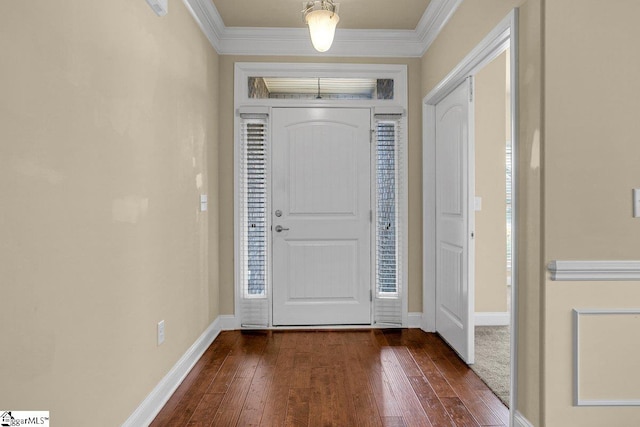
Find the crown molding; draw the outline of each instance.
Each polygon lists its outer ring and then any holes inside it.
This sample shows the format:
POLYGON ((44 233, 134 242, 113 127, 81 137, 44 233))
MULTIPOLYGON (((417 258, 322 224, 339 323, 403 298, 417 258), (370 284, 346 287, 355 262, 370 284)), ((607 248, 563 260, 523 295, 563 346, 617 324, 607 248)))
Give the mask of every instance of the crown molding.
POLYGON ((215 50, 221 55, 297 56, 372 57, 421 57, 432 43, 463 0, 431 0, 415 30, 369 30, 337 29, 333 45, 329 52, 320 53, 313 49, 306 28, 268 28, 226 27, 215 6, 211 0, 183 0, 188 9, 215 50))
POLYGON ((423 55, 435 40, 437 36, 463 1, 464 0, 431 0, 428 6, 416 27, 415 31, 422 45, 422 49, 419 56, 423 55))
POLYGON ((190 12, 213 47, 218 52, 220 52, 221 42, 225 28, 223 21, 213 3, 211 0, 183 0, 184 4, 190 12))

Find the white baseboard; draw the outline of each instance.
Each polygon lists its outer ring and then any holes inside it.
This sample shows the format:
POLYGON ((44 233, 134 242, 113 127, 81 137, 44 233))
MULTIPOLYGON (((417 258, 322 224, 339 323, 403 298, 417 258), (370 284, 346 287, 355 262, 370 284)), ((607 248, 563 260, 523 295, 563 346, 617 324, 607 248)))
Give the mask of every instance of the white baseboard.
POLYGON ((201 335, 144 400, 123 424, 122 427, 133 427, 148 426, 153 420, 202 355, 218 335, 222 329, 223 320, 220 315, 201 335))
POLYGON ((475 326, 500 326, 509 325, 510 321, 510 316, 508 312, 475 312, 475 326))
POLYGON ((515 411, 513 423, 513 427, 534 427, 534 425, 525 418, 519 411, 515 411))
POLYGON ((420 328, 422 325, 422 313, 420 312, 411 312, 409 313, 408 314, 408 328, 420 328))
MULTIPOLYGON (((220 315, 217 320, 221 321, 219 324, 220 330, 237 330, 242 328, 239 321, 235 315, 220 315)), ((421 328, 422 324, 423 316, 421 312, 414 312, 408 313, 407 324, 407 328, 421 328)), ((333 326, 329 326, 329 328, 334 329, 340 329, 340 327, 333 326)), ((315 329, 322 328, 318 326, 313 326, 309 328, 315 329)), ((298 327, 293 328, 296 329, 304 329, 304 327, 298 327)), ((288 328, 279 327, 278 329, 282 329, 283 330, 288 328)), ((352 326, 346 326, 346 328, 352 328, 352 326)))
POLYGON ((235 315, 220 315, 217 319, 220 323, 220 330, 236 330, 241 328, 240 322, 235 315))

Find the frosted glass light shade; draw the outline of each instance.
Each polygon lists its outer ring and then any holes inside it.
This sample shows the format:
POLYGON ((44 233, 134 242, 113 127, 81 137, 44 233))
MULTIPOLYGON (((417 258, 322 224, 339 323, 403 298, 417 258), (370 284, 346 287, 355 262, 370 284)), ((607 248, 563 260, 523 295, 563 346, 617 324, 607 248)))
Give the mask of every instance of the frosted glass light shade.
POLYGON ((315 49, 320 52, 326 52, 331 46, 334 38, 336 26, 339 21, 339 16, 334 12, 327 10, 317 10, 307 13, 305 18, 308 25, 312 43, 315 49))

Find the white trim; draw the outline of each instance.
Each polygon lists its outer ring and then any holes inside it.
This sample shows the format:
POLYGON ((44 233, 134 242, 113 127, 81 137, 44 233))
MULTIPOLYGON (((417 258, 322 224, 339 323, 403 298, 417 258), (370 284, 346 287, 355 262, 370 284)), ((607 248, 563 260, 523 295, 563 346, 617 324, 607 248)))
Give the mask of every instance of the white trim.
POLYGON ((408 314, 407 328, 420 328, 422 324, 422 320, 423 314, 420 312, 412 312, 408 314))
POLYGON ((220 330, 224 331, 231 330, 236 330, 241 328, 240 322, 238 318, 234 315, 220 315, 217 320, 219 321, 219 326, 220 330))
POLYGON ((510 38, 515 17, 515 12, 512 11, 449 73, 446 77, 425 96, 424 101, 426 104, 435 105, 446 96, 466 78, 475 73, 502 53, 510 44, 510 38))
POLYGON ((373 108, 382 107, 386 109, 400 109, 405 112, 408 106, 407 71, 407 65, 401 64, 356 64, 302 63, 237 62, 235 66, 234 85, 234 107, 236 111, 247 106, 288 107, 331 107, 354 108, 373 108), (394 100, 338 100, 326 99, 314 100, 278 99, 250 99, 248 93, 247 78, 252 76, 271 77, 317 77, 394 79, 394 100))
POLYGON ((211 44, 219 54, 228 55, 302 56, 367 57, 421 57, 426 51, 463 0, 432 0, 414 30, 371 30, 337 29, 332 47, 328 52, 320 53, 312 48, 307 28, 272 28, 226 27, 214 4, 209 0, 183 0, 189 10, 211 44))
MULTIPOLYGON (((263 62, 249 63, 239 62, 235 64, 234 85, 234 166, 234 188, 238 188, 240 180, 240 169, 236 163, 240 160, 239 152, 240 134, 239 130, 240 122, 239 111, 247 111, 246 107, 260 107, 269 109, 280 107, 296 108, 301 107, 317 107, 368 108, 372 110, 382 107, 386 111, 407 111, 408 103, 407 74, 407 66, 403 64, 338 64, 316 63, 271 63, 263 62), (247 80, 248 76, 281 77, 340 77, 389 78, 395 81, 394 100, 335 100, 249 99, 247 80)), ((407 150, 409 125, 407 116, 401 118, 405 130, 400 136, 403 147, 401 160, 404 186, 401 190, 399 203, 405 216, 401 219, 404 239, 400 248, 402 261, 400 282, 405 288, 408 283, 408 212, 407 208, 408 198, 407 180, 408 166, 407 150)), ((235 277, 234 281, 235 313, 239 320, 241 311, 240 302, 241 289, 239 264, 235 263, 234 267, 235 277)), ((407 327, 408 293, 405 289, 402 293, 402 327, 407 327)), ((238 238, 240 231, 239 221, 234 221, 234 230, 235 260, 240 259, 238 238)), ((234 191, 234 218, 239 218, 239 191, 234 191)), ((271 302, 272 288, 268 285, 268 297, 271 302)), ((381 326, 372 324, 368 328, 381 326)), ((273 305, 269 302, 269 311, 273 305)), ((268 198, 272 197, 269 191, 268 198)), ((269 326, 273 325, 270 319, 269 326)))
POLYGON ((515 411, 513 419, 513 424, 512 422, 513 427, 534 427, 534 425, 525 417, 518 411, 515 411))
POLYGON ((626 400, 616 399, 611 400, 607 399, 594 399, 586 400, 580 398, 580 316, 585 315, 640 315, 640 309, 573 309, 573 342, 574 346, 573 351, 573 365, 574 373, 573 378, 574 406, 640 406, 640 399, 630 399, 626 400))
POLYGON ((511 140, 512 144, 511 148, 512 182, 511 186, 512 194, 512 231, 511 242, 512 252, 511 256, 512 264, 509 282, 511 289, 511 316, 510 323, 511 327, 510 342, 510 411, 511 423, 515 423, 518 385, 518 312, 519 292, 518 281, 519 265, 517 256, 519 244, 517 215, 519 206, 517 200, 519 183, 518 174, 519 139, 519 56, 519 8, 514 8, 508 19, 510 28, 510 92, 511 140))
POLYGON ((422 56, 428 49, 435 40, 440 32, 444 27, 461 3, 462 5, 462 0, 432 0, 429 4, 418 24, 415 30, 422 45, 422 50, 418 56, 422 56))
POLYGON ((475 312, 475 326, 505 326, 510 324, 510 312, 475 312))
POLYGON ((203 354, 222 330, 221 325, 222 321, 220 315, 200 336, 149 394, 138 407, 122 425, 124 427, 131 427, 146 426, 150 424, 203 354))
MULTIPOLYGON (((511 85, 511 124, 512 158, 517 159, 518 147, 518 8, 514 8, 428 95, 423 100, 423 237, 423 322, 422 329, 428 332, 434 332, 436 327, 435 282, 435 243, 430 236, 435 236, 436 223, 435 218, 435 105, 446 96, 467 77, 473 74, 504 51, 507 47, 511 47, 511 65, 510 69, 511 85)), ((513 424, 517 399, 517 333, 512 333, 510 351, 511 386, 510 401, 510 419, 513 424)), ((517 310, 518 292, 517 285, 518 269, 517 256, 513 256, 512 264, 513 285, 511 289, 512 295, 511 323, 513 330, 517 330, 517 310)), ((518 208, 517 197, 513 197, 513 229, 518 230, 517 215, 518 208)), ((517 162, 513 162, 514 167, 512 189, 517 190, 519 184, 517 180, 517 162)), ((517 233, 512 234, 512 247, 515 255, 518 247, 517 233)))
POLYGON ((604 260, 582 261, 560 261, 556 260, 550 262, 548 265, 551 280, 556 281, 635 281, 640 280, 640 261, 608 261, 604 260))
POLYGON ((224 24, 219 14, 212 1, 208 0, 183 0, 185 5, 203 32, 205 36, 216 51, 220 52, 221 46, 221 40, 224 30, 224 24))

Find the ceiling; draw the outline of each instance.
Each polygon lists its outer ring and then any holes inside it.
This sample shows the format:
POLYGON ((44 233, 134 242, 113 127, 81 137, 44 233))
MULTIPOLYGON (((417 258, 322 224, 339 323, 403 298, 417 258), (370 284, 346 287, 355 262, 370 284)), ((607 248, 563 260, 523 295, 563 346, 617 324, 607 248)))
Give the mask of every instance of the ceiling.
MULTIPOLYGON (((340 21, 337 28, 348 29, 414 30, 429 4, 431 0, 338 0, 340 21)), ((211 0, 215 6, 226 27, 246 27, 301 28, 305 27, 302 17, 303 0, 211 0)))
POLYGON ((185 4, 215 50, 222 55, 290 56, 359 57, 373 58, 386 57, 400 58, 404 57, 421 58, 463 0, 338 0, 340 20, 332 47, 329 51, 321 53, 313 49, 306 26, 302 20, 302 8, 306 4, 304 0, 184 0, 185 4))

